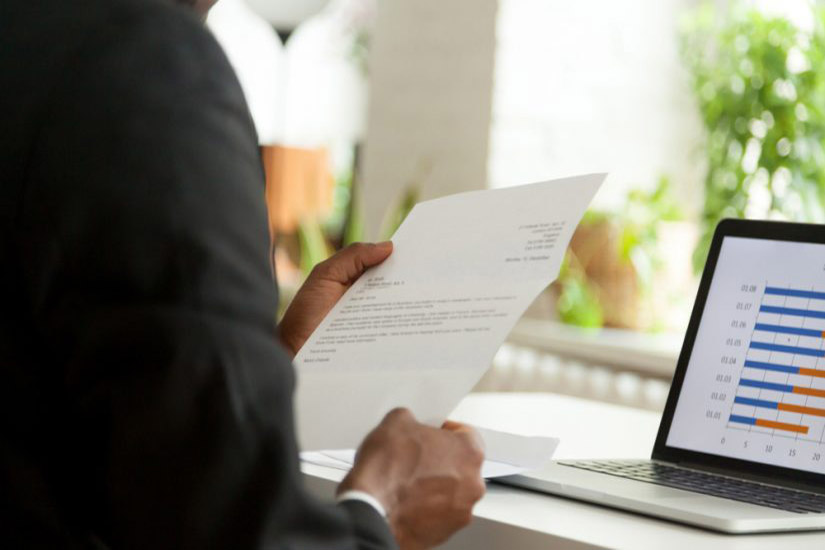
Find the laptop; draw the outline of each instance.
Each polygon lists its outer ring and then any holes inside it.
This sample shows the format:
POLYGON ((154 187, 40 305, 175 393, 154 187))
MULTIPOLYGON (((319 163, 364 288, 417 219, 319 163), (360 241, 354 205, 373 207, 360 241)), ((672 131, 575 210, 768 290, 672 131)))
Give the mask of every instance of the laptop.
POLYGON ((728 533, 751 533, 825 529, 825 225, 724 219, 717 227, 650 460, 587 460, 555 461, 541 471, 499 479, 502 483, 604 505, 728 533))

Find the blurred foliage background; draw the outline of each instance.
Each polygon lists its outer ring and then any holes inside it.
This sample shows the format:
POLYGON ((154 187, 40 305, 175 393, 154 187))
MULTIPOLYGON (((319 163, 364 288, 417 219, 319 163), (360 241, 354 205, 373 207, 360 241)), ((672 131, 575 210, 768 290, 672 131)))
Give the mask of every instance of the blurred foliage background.
POLYGON ((704 204, 701 220, 702 234, 694 256, 694 266, 698 272, 704 264, 713 230, 723 217, 746 217, 820 222, 825 221, 825 150, 822 145, 825 134, 825 32, 822 8, 812 3, 812 29, 802 29, 783 17, 765 15, 748 2, 736 1, 725 11, 708 1, 688 17, 682 33, 682 56, 689 72, 706 135, 704 148, 707 167, 704 204))
POLYGON ((680 278, 673 276, 674 261, 663 245, 675 231, 683 233, 691 227, 685 221, 685 214, 673 195, 671 181, 663 175, 653 190, 649 191, 639 189, 629 192, 622 209, 617 212, 588 211, 577 229, 563 263, 559 277, 553 288, 556 294, 556 308, 559 319, 566 323, 588 328, 596 328, 605 326, 656 331, 669 328, 668 311, 684 290, 671 284, 680 278))
MULTIPOLYGON (((679 182, 679 174, 663 174, 657 182, 638 182, 640 189, 629 193, 620 207, 610 211, 588 211, 575 235, 556 284, 547 295, 552 302, 540 315, 551 314, 563 322, 584 327, 614 327, 641 330, 684 329, 695 287, 695 276, 704 265, 713 231, 719 220, 726 217, 825 222, 825 8, 811 1, 809 25, 760 10, 752 0, 703 2, 685 13, 679 39, 681 56, 705 136, 697 148, 697 160, 706 168, 700 219, 683 209, 673 190, 679 182)), ((358 154, 357 147, 351 171, 337 178, 331 209, 323 218, 303 220, 290 248, 303 275, 338 248, 364 238, 364 223, 359 209, 358 154)), ((382 237, 389 238, 420 197, 419 189, 431 167, 423 166, 388 211, 382 237)), ((353 60, 364 70, 370 35, 364 30, 353 40, 353 60)))
MULTIPOLYGON (((697 159, 706 166, 703 205, 698 222, 699 233, 693 254, 693 271, 698 274, 704 266, 713 232, 718 222, 725 217, 825 222, 825 23, 825 9, 811 2, 811 24, 807 28, 782 16, 766 14, 749 0, 732 0, 728 2, 705 2, 685 14, 680 37, 681 57, 686 68, 705 135, 697 159)), ((657 288, 668 285, 667 262, 662 257, 663 224, 685 220, 665 177, 652 192, 635 191, 630 193, 623 208, 613 212, 589 212, 577 231, 556 286, 556 310, 561 321, 585 327, 607 326, 647 330, 674 328, 666 321, 667 310, 675 307, 679 291, 674 289, 672 298, 654 296, 657 288)))

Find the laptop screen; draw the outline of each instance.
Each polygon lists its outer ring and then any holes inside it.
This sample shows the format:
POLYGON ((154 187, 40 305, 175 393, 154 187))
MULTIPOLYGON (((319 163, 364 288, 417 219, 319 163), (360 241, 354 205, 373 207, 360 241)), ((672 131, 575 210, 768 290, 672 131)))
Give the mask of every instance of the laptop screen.
POLYGON ((667 446, 692 451, 825 475, 825 244, 724 236, 666 441, 667 446))

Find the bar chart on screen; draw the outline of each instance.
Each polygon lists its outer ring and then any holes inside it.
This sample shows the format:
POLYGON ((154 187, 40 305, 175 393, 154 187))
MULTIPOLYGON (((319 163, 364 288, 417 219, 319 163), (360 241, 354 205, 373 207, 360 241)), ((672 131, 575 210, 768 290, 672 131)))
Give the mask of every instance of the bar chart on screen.
POLYGON ((728 237, 723 242, 687 367, 667 439, 667 445, 691 450, 825 474, 825 303, 825 245, 728 237))
POLYGON ((789 285, 778 285, 768 281, 765 285, 758 305, 751 302, 751 307, 758 307, 728 417, 728 427, 821 443, 825 434, 825 290, 795 288, 789 285))

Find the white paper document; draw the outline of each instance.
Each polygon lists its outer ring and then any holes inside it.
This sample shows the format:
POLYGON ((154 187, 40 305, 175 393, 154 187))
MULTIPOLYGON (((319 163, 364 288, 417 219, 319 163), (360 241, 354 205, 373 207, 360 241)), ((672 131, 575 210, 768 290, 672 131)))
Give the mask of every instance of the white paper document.
POLYGON ((604 179, 602 173, 502 189, 468 192, 417 204, 393 236, 394 252, 384 263, 366 272, 345 294, 302 347, 295 359, 298 378, 296 410, 299 443, 303 451, 356 448, 365 435, 394 407, 408 407, 420 421, 437 427, 484 373, 502 342, 532 300, 558 276, 563 256, 579 220, 604 179))
MULTIPOLYGON (((485 460, 482 466, 481 476, 486 479, 517 474, 539 469, 549 463, 559 443, 557 438, 518 435, 481 428, 477 429, 485 443, 485 460)), ((322 466, 348 471, 355 462, 355 450, 339 450, 337 451, 310 451, 301 453, 301 459, 306 462, 322 466)))

